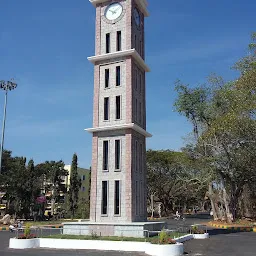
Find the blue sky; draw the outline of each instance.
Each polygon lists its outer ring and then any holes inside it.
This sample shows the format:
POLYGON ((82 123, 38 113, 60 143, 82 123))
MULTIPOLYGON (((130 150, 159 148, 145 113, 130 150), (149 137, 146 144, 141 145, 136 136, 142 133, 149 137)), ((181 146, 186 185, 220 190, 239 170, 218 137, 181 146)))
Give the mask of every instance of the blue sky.
MULTIPOLYGON (((73 153, 77 152, 80 167, 89 167, 91 162, 91 135, 86 133, 84 129, 92 126, 93 72, 93 65, 87 61, 87 57, 94 55, 94 29, 95 10, 88 0, 46 0, 42 1, 28 0, 0 0, 0 80, 14 78, 18 84, 18 88, 9 94, 6 127, 5 148, 13 151, 13 155, 25 156, 29 159, 33 158, 37 164, 46 160, 63 160, 67 165, 71 162, 73 153)), ((179 79, 192 85, 196 85, 203 82, 208 75, 213 72, 223 76, 227 79, 234 79, 238 74, 230 68, 235 61, 246 54, 251 32, 256 31, 255 20, 256 1, 224 0, 207 1, 199 0, 181 0, 163 1, 149 0, 149 10, 151 15, 146 22, 146 61, 152 70, 147 76, 147 130, 155 136, 148 140, 148 148, 159 149, 172 149, 177 150, 184 145, 184 138, 192 130, 186 119, 174 112, 173 104, 177 95, 174 91, 174 82, 179 79)), ((0 115, 1 121, 4 101, 4 93, 0 92, 0 115)))

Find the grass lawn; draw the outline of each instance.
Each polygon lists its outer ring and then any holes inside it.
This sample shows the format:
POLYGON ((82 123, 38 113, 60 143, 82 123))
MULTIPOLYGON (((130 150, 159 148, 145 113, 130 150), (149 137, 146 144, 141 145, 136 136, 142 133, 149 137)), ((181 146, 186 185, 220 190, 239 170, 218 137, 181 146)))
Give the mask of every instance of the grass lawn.
MULTIPOLYGON (((57 234, 55 235, 48 236, 43 238, 65 239, 69 239, 84 240, 96 240, 115 241, 125 241, 144 242, 151 242, 159 238, 157 236, 146 238, 142 238, 124 237, 114 237, 106 236, 108 237, 100 236, 96 236, 92 235, 88 236, 78 235, 67 235, 57 234)), ((168 236, 171 238, 176 238, 182 236, 187 234, 176 233, 172 233, 168 236)))
POLYGON ((35 221, 37 222, 30 221, 26 221, 25 220, 24 225, 28 224, 32 226, 37 226, 52 225, 59 225, 63 223, 64 222, 77 222, 77 220, 60 220, 62 219, 55 221, 35 221))

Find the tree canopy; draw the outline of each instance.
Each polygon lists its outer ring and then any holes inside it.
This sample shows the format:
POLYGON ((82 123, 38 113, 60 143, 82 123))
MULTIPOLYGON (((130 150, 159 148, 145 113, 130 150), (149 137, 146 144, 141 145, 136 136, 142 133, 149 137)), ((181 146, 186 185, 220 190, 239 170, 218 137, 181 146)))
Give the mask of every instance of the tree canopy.
MULTIPOLYGON (((256 162, 256 145, 255 141, 256 127, 256 68, 255 64, 256 56, 255 52, 247 58, 247 57, 238 62, 236 66, 241 72, 241 76, 236 81, 225 82, 222 78, 212 75, 204 85, 192 87, 182 84, 179 80, 176 84, 176 90, 178 93, 178 98, 175 104, 177 111, 188 119, 192 123, 196 141, 191 147, 193 152, 205 165, 216 179, 211 182, 211 188, 208 195, 213 198, 212 191, 217 190, 220 195, 217 204, 215 201, 215 218, 226 219, 231 222, 238 217, 240 208, 239 201, 243 194, 244 189, 248 184, 256 182, 256 174, 255 170, 256 162)), ((249 49, 255 49, 255 44, 251 43, 249 49)), ((255 39, 255 33, 252 38, 255 39)))

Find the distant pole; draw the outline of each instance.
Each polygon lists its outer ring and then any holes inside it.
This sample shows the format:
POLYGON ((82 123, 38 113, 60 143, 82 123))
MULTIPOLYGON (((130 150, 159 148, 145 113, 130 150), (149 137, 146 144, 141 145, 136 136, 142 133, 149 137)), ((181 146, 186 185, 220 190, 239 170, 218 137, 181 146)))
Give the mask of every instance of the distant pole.
POLYGON ((3 147, 4 143, 5 127, 6 117, 7 101, 8 91, 14 90, 17 86, 17 84, 12 81, 2 81, 4 80, 0 81, 0 89, 3 89, 5 91, 5 95, 4 112, 2 128, 2 131, 0 153, 0 173, 1 175, 2 167, 2 161, 3 147))

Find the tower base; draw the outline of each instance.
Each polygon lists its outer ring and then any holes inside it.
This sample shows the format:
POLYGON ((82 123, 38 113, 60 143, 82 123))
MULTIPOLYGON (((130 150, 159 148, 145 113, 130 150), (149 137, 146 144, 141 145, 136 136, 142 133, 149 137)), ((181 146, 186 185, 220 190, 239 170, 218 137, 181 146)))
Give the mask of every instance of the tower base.
POLYGON ((63 230, 63 234, 74 235, 87 235, 89 236, 94 234, 98 236, 105 236, 126 237, 132 237, 141 238, 155 235, 158 233, 155 231, 161 231, 165 226, 165 222, 143 222, 121 223, 99 223, 87 221, 88 222, 74 222, 64 223, 63 230))

